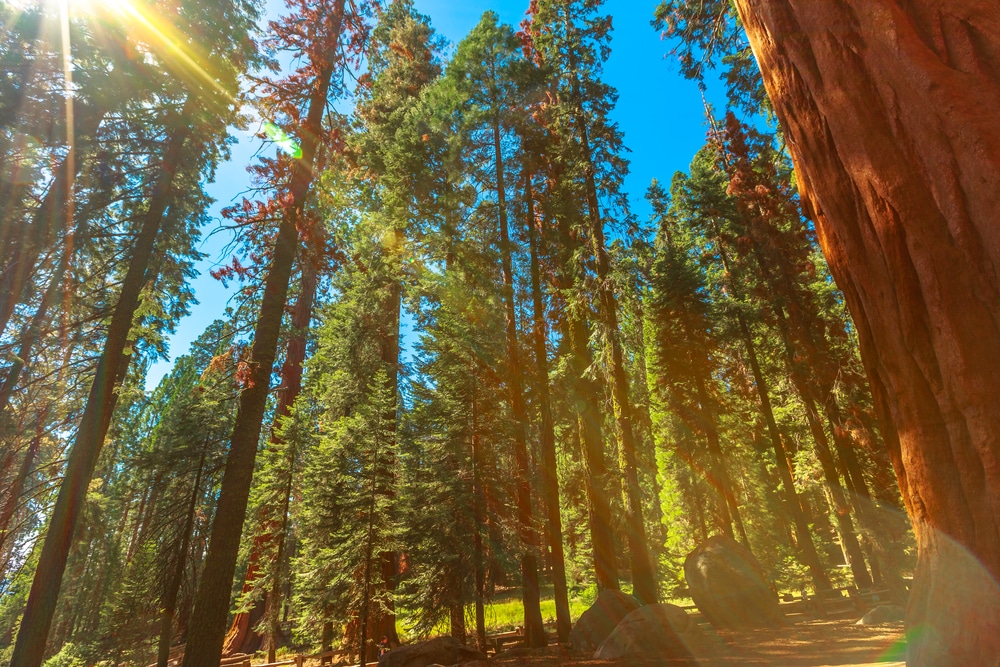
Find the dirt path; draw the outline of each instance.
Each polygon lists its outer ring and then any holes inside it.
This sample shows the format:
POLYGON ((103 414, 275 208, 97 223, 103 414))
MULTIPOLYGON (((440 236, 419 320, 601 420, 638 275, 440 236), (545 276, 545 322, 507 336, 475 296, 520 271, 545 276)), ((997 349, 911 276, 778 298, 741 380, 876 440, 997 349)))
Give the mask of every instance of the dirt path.
MULTIPOLYGON (((703 667, 817 667, 840 666, 867 667, 902 667, 904 634, 901 624, 874 626, 855 626, 852 620, 806 620, 779 629, 744 632, 717 632, 721 650, 720 657, 702 660, 703 667)), ((469 667, 479 667, 509 665, 523 665, 531 667, 622 665, 644 665, 665 664, 661 661, 638 662, 634 660, 613 662, 588 659, 568 654, 556 646, 542 652, 502 654, 486 663, 469 663, 469 667)))

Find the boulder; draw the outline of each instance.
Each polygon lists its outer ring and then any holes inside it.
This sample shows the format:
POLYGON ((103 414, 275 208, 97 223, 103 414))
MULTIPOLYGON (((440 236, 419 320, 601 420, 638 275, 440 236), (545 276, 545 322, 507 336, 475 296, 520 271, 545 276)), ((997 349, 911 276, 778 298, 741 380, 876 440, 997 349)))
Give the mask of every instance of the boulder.
POLYGON ((779 608, 777 595, 769 585, 761 565, 747 549, 731 538, 724 536, 715 536, 705 541, 688 556, 684 564, 685 577, 695 604, 709 622, 717 628, 743 629, 761 627, 772 627, 783 624, 784 620, 779 608))
POLYGON ((861 619, 856 622, 856 625, 876 625, 890 623, 903 622, 905 618, 905 608, 895 605, 879 605, 869 610, 861 619))
POLYGON ((447 665, 452 665, 481 660, 487 660, 487 656, 477 650, 463 645, 456 638, 445 636, 426 641, 398 647, 390 650, 381 656, 378 663, 378 667, 429 667, 436 664, 447 665))
POLYGON ((569 642, 574 651, 592 652, 607 638, 619 623, 630 613, 639 608, 639 604, 634 598, 618 591, 610 590, 604 590, 598 596, 593 605, 582 614, 570 633, 569 642))
POLYGON ((699 627, 683 609, 669 604, 654 604, 640 608, 627 615, 601 644, 593 656, 595 660, 625 660, 639 662, 643 664, 699 665, 698 658, 714 656, 717 651, 699 627))

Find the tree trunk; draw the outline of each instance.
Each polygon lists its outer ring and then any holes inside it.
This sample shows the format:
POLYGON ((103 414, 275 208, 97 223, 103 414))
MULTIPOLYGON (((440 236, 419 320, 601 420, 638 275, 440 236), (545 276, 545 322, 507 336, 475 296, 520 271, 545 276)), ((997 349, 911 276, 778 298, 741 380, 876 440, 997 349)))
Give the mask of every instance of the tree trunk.
MULTIPOLYGON (((305 204, 314 177, 313 166, 322 131, 322 124, 337 55, 330 52, 325 63, 319 66, 309 98, 308 110, 300 131, 301 157, 293 162, 288 205, 281 217, 256 326, 250 361, 250 380, 241 394, 203 572, 190 622, 190 630, 182 667, 218 667, 225 633, 231 589, 252 479, 253 471, 292 269, 298 248, 298 224, 305 224, 305 204)), ((333 12, 333 35, 342 32, 345 0, 337 0, 333 12)))
MULTIPOLYGON (((735 519, 732 512, 735 506, 735 499, 732 489, 732 483, 722 448, 715 417, 708 404, 708 396, 702 379, 699 375, 696 379, 697 396, 700 408, 700 425, 706 438, 711 470, 709 480, 717 492, 719 512, 719 526, 728 537, 734 538, 733 523, 735 519)), ((745 541, 745 535, 741 535, 745 546, 749 547, 745 541)))
MULTIPOLYGON (((71 259, 66 251, 62 259, 50 278, 48 286, 34 315, 21 334, 18 352, 11 365, 7 370, 7 374, 0 386, 0 416, 5 412, 13 396, 22 372, 29 361, 35 343, 39 337, 49 309, 58 296, 66 270, 71 259)), ((68 243, 66 248, 72 248, 73 243, 68 243)))
MULTIPOLYGON (((398 419, 398 396, 401 316, 403 289, 402 266, 399 255, 405 246, 405 235, 402 229, 394 230, 395 242, 390 252, 397 253, 390 264, 395 270, 390 277, 391 283, 387 286, 388 296, 383 304, 386 329, 380 344, 380 355, 387 379, 387 392, 392 398, 385 417, 389 430, 388 448, 391 453, 396 451, 396 434, 398 419)), ((379 606, 379 612, 375 622, 381 633, 389 639, 390 646, 395 647, 400 643, 396 627, 396 620, 394 594, 398 578, 398 554, 393 552, 383 552, 380 557, 382 571, 381 584, 384 588, 383 604, 379 606)), ((395 482, 386 486, 391 497, 395 482)), ((393 462, 389 467, 394 471, 396 467, 393 462)))
POLYGON ((640 471, 644 471, 649 480, 646 495, 647 510, 645 517, 650 526, 651 556, 656 580, 659 581, 659 568, 661 557, 665 553, 666 534, 663 518, 662 489, 659 476, 655 435, 651 411, 650 373, 646 363, 647 347, 645 325, 644 305, 642 299, 644 295, 640 294, 637 299, 636 308, 637 319, 633 344, 636 352, 634 388, 632 394, 641 447, 638 456, 640 471))
POLYGON ((760 366, 752 336, 744 316, 738 315, 739 325, 744 344, 746 348, 763 416, 767 427, 776 464, 785 496, 785 503, 792 516, 801 558, 809 570, 816 590, 824 590, 832 588, 830 582, 821 562, 801 504, 801 500, 795 488, 791 472, 786 463, 787 458, 774 415, 770 399, 768 385, 760 366))
MULTIPOLYGON (((737 318, 741 337, 746 349, 759 401, 775 458, 775 462, 784 492, 786 506, 791 514, 795 528, 797 544, 803 564, 808 568, 816 591, 831 589, 831 584, 827 574, 822 565, 802 504, 801 498, 795 489, 792 471, 787 464, 788 456, 785 450, 773 411, 768 383, 762 371, 751 331, 745 317, 737 311, 737 318)), ((722 242, 718 227, 713 222, 713 230, 719 249, 724 270, 729 278, 733 279, 732 266, 728 254, 722 242)), ((730 284, 730 288, 739 299, 739 287, 730 284)))
POLYGON ((857 325, 864 360, 882 421, 894 424, 896 437, 887 438, 919 546, 919 561, 908 610, 908 624, 922 631, 909 639, 909 662, 913 665, 994 664, 1000 652, 1000 440, 1000 412, 995 408, 1000 389, 1000 233, 996 221, 1000 203, 1000 137, 995 111, 1000 105, 1000 6, 992 0, 914 0, 904 5, 894 0, 736 0, 794 159, 805 207, 815 220, 824 251, 857 325))
POLYGON ((518 523, 521 545, 522 596, 526 647, 534 648, 547 645, 540 608, 540 595, 537 560, 538 537, 534 527, 530 487, 530 473, 527 446, 528 419, 524 399, 513 282, 512 255, 506 204, 506 186, 499 119, 493 118, 494 160, 496 183, 505 322, 507 377, 514 423, 514 453, 517 490, 518 523))
POLYGON ((550 404, 545 309, 541 284, 538 241, 535 225, 534 195, 532 188, 532 173, 525 174, 525 196, 527 207, 526 225, 529 240, 531 285, 533 305, 533 340, 537 379, 537 399, 540 415, 540 442, 542 493, 546 511, 548 540, 551 557, 551 577, 553 584, 559 644, 566 645, 572 626, 570 612, 563 545, 554 425, 550 404))
MULTIPOLYGON (((255 537, 244 582, 243 593, 251 591, 260 572, 260 559, 276 538, 279 541, 272 569, 274 575, 270 591, 249 610, 235 615, 225 638, 223 655, 255 652, 261 639, 253 628, 263 615, 268 614, 270 631, 267 644, 271 663, 270 652, 275 649, 281 590, 279 572, 283 557, 294 471, 295 452, 294 447, 287 454, 288 469, 282 496, 282 507, 277 525, 269 521, 262 534, 255 537)), ((291 410, 301 390, 303 369, 307 348, 307 334, 311 322, 318 279, 315 263, 307 258, 303 261, 299 295, 291 315, 291 335, 288 342, 281 373, 281 383, 277 392, 277 402, 269 446, 274 447, 282 444, 280 430, 282 421, 291 415, 291 410)))
MULTIPOLYGON (((321 652, 326 653, 332 651, 333 645, 333 641, 334 629, 332 621, 325 621, 323 624, 321 634, 321 652)), ((323 658, 321 661, 321 665, 333 664, 332 658, 323 658)))
POLYGON ((642 496, 638 478, 637 455, 638 448, 634 431, 632 410, 627 373, 625 369, 618 321, 617 302, 612 287, 610 263, 605 243, 603 219, 601 215, 587 126, 580 108, 577 118, 580 145, 583 152, 585 168, 586 202, 592 248, 596 262, 598 301, 598 313, 603 322, 610 348, 612 394, 616 408, 615 416, 620 438, 620 449, 625 485, 625 520, 634 595, 643 603, 654 604, 658 602, 658 592, 648 546, 642 511, 642 496))
POLYGON ((371 598, 371 576, 374 554, 374 530, 377 493, 378 459, 379 453, 377 435, 372 454, 371 481, 370 499, 369 504, 363 580, 363 593, 361 597, 361 605, 358 628, 359 656, 359 663, 361 667, 365 667, 367 661, 368 647, 368 622, 372 605, 371 598))
MULTIPOLYGON (((579 405, 578 424, 583 447, 589 506, 589 517, 596 581, 599 590, 619 590, 616 554, 607 486, 608 471, 602 438, 602 419, 599 407, 599 394, 594 382, 588 375, 593 359, 590 347, 590 333, 588 324, 580 305, 567 303, 565 316, 570 348, 570 377, 573 394, 569 405, 579 405)), ((562 289, 571 291, 576 281, 573 266, 575 250, 578 244, 566 219, 561 217, 558 222, 563 267, 560 279, 562 289)))
POLYGON ((478 407, 474 384, 472 390, 472 443, 473 491, 474 555, 475 581, 475 607, 477 647, 481 652, 486 653, 485 605, 485 571, 483 538, 482 533, 486 525, 485 504, 480 467, 481 459, 481 440, 479 435, 478 414, 478 407))
MULTIPOLYGON (((183 125, 174 130, 168 142, 149 204, 136 239, 129 265, 112 318, 74 443, 69 452, 66 470, 50 520, 13 652, 11 667, 37 667, 41 664, 76 526, 98 458, 108 430, 117 399, 117 390, 130 359, 125 352, 155 243, 173 195, 173 179, 180 165, 190 128, 183 125)), ((181 118, 190 118, 196 104, 190 97, 181 112, 181 118)))
MULTIPOLYGON (((16 249, 13 260, 0 270, 0 332, 5 330, 15 308, 20 301, 36 268, 42 251, 51 241, 51 234, 55 231, 65 229, 68 221, 72 220, 72 212, 75 181, 83 166, 83 160, 76 160, 75 151, 70 151, 55 170, 52 183, 32 217, 32 223, 21 240, 14 240, 16 249)), ((103 109, 87 109, 80 114, 81 122, 74 132, 78 136, 96 133, 104 116, 103 109)))
POLYGON ((872 580, 866 568, 864 557, 851 518, 851 508, 840 480, 836 461, 818 413, 813 384, 808 381, 797 360, 797 351, 793 343, 785 313, 781 306, 772 306, 775 315, 780 336, 784 346, 789 374, 803 404, 807 420, 824 476, 835 506, 838 531, 857 587, 863 589, 872 587, 872 580))
MULTIPOLYGON (((20 465, 16 476, 2 494, 3 502, 0 506, 0 557, 4 552, 5 545, 13 532, 11 523, 23 490, 29 476, 34 469, 34 465, 41 443, 43 435, 44 415, 40 416, 35 436, 30 443, 20 465)), ((0 575, 4 575, 4 570, 0 569, 0 575)))
POLYGON ((460 603, 456 603, 451 606, 449 611, 450 627, 450 632, 451 636, 463 644, 465 644, 467 635, 466 631, 464 611, 464 606, 460 603))
POLYGON ((169 658, 171 639, 173 635, 173 622, 176 611, 178 595, 183 581, 184 572, 187 562, 186 558, 193 530, 196 506, 200 491, 201 480, 208 446, 207 441, 203 447, 187 513, 179 547, 175 568, 164 596, 163 605, 161 613, 161 626, 158 647, 157 667, 167 667, 169 658))

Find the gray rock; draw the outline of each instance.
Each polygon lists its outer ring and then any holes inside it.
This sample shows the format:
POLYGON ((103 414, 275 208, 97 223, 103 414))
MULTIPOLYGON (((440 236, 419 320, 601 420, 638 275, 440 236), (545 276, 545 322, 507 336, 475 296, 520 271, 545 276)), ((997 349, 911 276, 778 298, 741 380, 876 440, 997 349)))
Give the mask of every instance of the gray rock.
POLYGON ((895 605, 879 605, 869 610, 861 619, 856 622, 856 625, 876 625, 890 623, 903 622, 905 619, 905 608, 895 605))
POLYGON ((710 657, 716 654, 715 648, 697 625, 683 609, 670 604, 655 604, 642 607, 627 615, 601 644, 593 656, 595 660, 636 660, 646 664, 661 662, 665 664, 698 666, 698 657, 710 657))
POLYGON ((426 641, 394 648, 381 656, 378 663, 378 667, 430 667, 437 664, 444 665, 451 665, 487 659, 487 657, 479 651, 461 644, 456 638, 445 636, 426 641))
POLYGON ((777 596, 768 584, 761 565, 747 549, 728 536, 715 536, 704 542, 687 557, 684 566, 685 577, 695 604, 710 623, 717 628, 745 629, 760 627, 774 627, 784 623, 777 596))
POLYGON ((604 641, 624 618, 640 606, 635 599, 618 591, 606 590, 601 592, 592 606, 582 614, 570 633, 569 642, 575 651, 592 652, 604 641))

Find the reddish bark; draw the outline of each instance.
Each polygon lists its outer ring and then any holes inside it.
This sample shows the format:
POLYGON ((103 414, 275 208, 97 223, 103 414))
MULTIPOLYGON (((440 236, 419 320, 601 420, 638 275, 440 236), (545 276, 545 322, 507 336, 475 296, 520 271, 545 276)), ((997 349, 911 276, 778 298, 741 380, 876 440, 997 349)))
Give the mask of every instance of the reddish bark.
MULTIPOLYGON (((223 657, 227 657, 237 653, 253 653, 260 649, 262 641, 261 635, 254 630, 266 611, 266 600, 258 600, 249 611, 236 613, 228 630, 223 642, 223 657)), ((241 597, 248 595, 252 592, 256 583, 260 577, 261 564, 260 559, 267 550, 273 536, 268 533, 262 533, 254 537, 254 542, 251 548, 250 557, 241 592, 241 597)))
MULTIPOLYGON (((308 259, 304 262, 299 294, 291 316, 292 334, 289 339, 281 372, 281 383, 276 393, 278 398, 270 439, 271 448, 281 443, 280 426, 282 420, 290 416, 292 407, 301 390, 303 369, 307 348, 307 333, 312 317, 313 307, 317 286, 317 272, 313 262, 308 259)), ((282 494, 282 510, 277 520, 267 522, 263 530, 255 537, 242 589, 242 595, 251 594, 260 575, 262 557, 275 552, 279 563, 283 552, 283 544, 287 523, 293 473, 294 453, 289 453, 287 476, 288 483, 282 494), (276 539, 282 541, 275 550, 272 545, 276 539)), ((257 601, 249 611, 236 613, 223 643, 223 657, 239 653, 253 654, 261 647, 262 637, 254 629, 264 614, 269 604, 276 604, 275 595, 279 588, 273 585, 273 590, 257 601)), ((273 642, 269 646, 269 651, 274 649, 273 642)))
POLYGON ((910 665, 992 664, 1000 653, 1000 413, 995 406, 1000 390, 1000 231, 1000 128, 995 121, 1000 99, 1000 6, 993 0, 913 0, 904 5, 893 0, 740 0, 736 1, 794 158, 805 206, 815 220, 821 243, 857 324, 864 359, 881 416, 895 466, 921 551, 907 621, 914 630, 909 649, 910 665))

